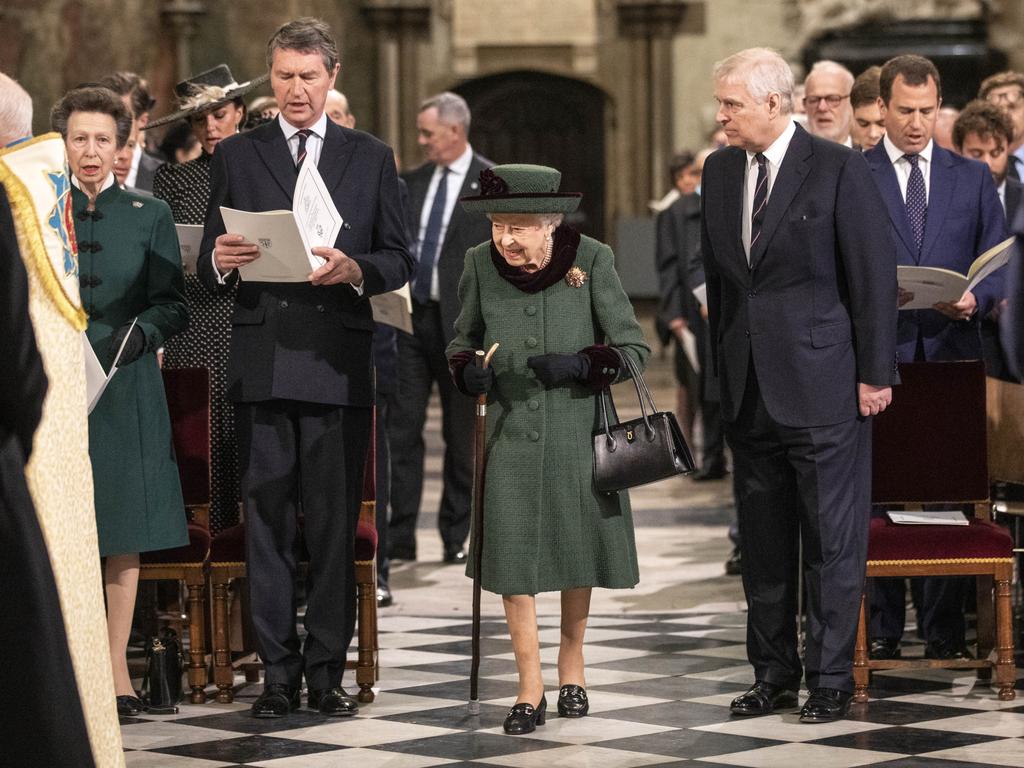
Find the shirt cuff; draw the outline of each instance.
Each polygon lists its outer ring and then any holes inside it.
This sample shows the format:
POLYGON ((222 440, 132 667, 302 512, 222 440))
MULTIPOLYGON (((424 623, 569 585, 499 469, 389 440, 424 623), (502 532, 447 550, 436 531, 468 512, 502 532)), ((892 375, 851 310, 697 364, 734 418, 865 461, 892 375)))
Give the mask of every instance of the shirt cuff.
POLYGON ((215 248, 214 251, 211 251, 211 262, 218 284, 222 285, 226 284, 225 278, 227 274, 230 274, 231 270, 227 273, 223 274, 220 271, 217 266, 214 254, 215 254, 215 248))

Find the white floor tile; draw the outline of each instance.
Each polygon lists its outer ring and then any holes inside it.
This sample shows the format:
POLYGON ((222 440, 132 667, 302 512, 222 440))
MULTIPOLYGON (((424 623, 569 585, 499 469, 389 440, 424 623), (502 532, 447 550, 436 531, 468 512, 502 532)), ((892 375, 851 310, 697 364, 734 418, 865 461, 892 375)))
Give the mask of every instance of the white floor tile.
POLYGON ((1018 713, 995 711, 992 711, 930 721, 915 723, 913 727, 940 731, 965 733, 994 736, 1006 738, 1019 737, 1024 735, 1024 714, 1018 713))
POLYGON ((258 762, 250 764, 262 768, 427 768, 449 764, 457 761, 442 758, 421 756, 370 749, 354 748, 258 762))
POLYGON ((794 766, 806 766, 816 768, 853 768, 898 759, 906 755, 865 750, 831 747, 813 744, 791 743, 741 752, 697 759, 699 761, 717 763, 754 768, 794 768, 794 766))
POLYGON ((274 737, 351 747, 366 747, 452 734, 461 732, 455 729, 371 719, 347 719, 314 726, 283 731, 273 733, 274 737))
POLYGON ((760 717, 736 718, 723 722, 696 727, 693 730, 794 742, 803 742, 885 728, 889 726, 846 719, 830 723, 808 724, 799 722, 798 713, 776 714, 760 717))
POLYGON ((926 753, 918 756, 927 758, 942 759, 977 763, 982 765, 1005 766, 1012 766, 1018 768, 1024 765, 1024 740, 1017 738, 989 742, 926 753))
POLYGON ((572 746, 533 751, 517 755, 510 755, 478 760, 478 762, 514 768, 598 768, 635 768, 673 761, 675 758, 635 752, 608 749, 599 747, 576 745, 572 746))
POLYGON ((245 735, 240 733, 168 722, 146 722, 133 724, 122 727, 122 740, 124 748, 137 750, 148 749, 155 749, 234 738, 245 735))

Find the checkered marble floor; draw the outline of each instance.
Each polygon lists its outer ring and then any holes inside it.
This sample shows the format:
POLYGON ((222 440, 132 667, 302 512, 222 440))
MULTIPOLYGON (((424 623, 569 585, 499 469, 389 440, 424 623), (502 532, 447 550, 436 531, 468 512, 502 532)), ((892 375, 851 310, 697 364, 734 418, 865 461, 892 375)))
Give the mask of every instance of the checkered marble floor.
POLYGON ((960 672, 930 671, 910 675, 876 674, 869 705, 855 705, 849 720, 825 725, 800 725, 794 711, 749 720, 730 717, 727 703, 750 681, 743 646, 745 615, 713 605, 670 614, 594 615, 586 644, 591 716, 577 720, 561 719, 553 712, 557 689, 557 616, 541 616, 541 645, 551 713, 546 724, 527 737, 504 736, 500 725, 515 696, 515 668, 503 620, 484 620, 480 715, 467 713, 470 625, 463 619, 402 615, 382 616, 380 643, 389 664, 382 670, 378 697, 351 719, 330 719, 303 708, 284 720, 254 720, 247 711, 261 687, 240 682, 235 704, 183 705, 178 716, 141 716, 121 723, 127 761, 130 767, 205 768, 240 765, 285 768, 475 766, 564 767, 704 766, 900 766, 1024 766, 1024 700, 1000 703, 992 690, 960 672))

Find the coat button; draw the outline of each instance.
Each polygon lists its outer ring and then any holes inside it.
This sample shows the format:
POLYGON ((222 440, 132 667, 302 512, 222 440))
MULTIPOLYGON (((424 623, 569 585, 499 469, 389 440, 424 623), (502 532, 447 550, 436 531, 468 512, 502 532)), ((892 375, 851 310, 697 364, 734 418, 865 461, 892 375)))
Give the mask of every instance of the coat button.
POLYGON ((537 311, 536 306, 530 305, 525 307, 525 315, 532 316, 536 315, 537 311))
POLYGON ((537 346, 538 342, 536 338, 531 336, 525 340, 525 345, 529 348, 534 348, 537 346))
POLYGON ((745 335, 748 339, 751 335, 749 331, 745 331, 745 335))
POLYGON ((527 404, 530 411, 534 411, 538 410, 540 406, 539 402, 535 399, 530 399, 527 404))
POLYGON ((747 293, 748 298, 753 298, 757 295, 756 291, 752 290, 747 293))
POLYGON ((535 430, 531 430, 528 434, 529 440, 535 442, 539 441, 540 437, 539 433, 535 430))
POLYGON ((317 311, 322 313, 326 311, 323 305, 316 305, 316 307, 317 311))
POLYGON ((279 307, 283 309, 288 307, 288 302, 285 300, 281 300, 279 303, 279 307))

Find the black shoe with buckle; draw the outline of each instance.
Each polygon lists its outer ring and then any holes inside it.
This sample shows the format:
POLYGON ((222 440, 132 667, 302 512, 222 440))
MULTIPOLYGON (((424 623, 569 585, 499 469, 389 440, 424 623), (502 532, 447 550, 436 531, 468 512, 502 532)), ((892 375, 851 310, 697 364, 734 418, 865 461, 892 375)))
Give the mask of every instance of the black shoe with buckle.
POLYGON ((824 688, 815 688, 811 692, 809 697, 800 712, 800 722, 807 723, 824 723, 838 721, 847 715, 852 697, 852 693, 836 689, 824 688))
POLYGON ((901 658, 902 653, 899 639, 879 637, 871 640, 869 648, 869 658, 873 660, 891 660, 901 658))
POLYGON ((270 683, 264 685, 264 690, 252 705, 251 711, 254 718, 282 718, 300 706, 300 693, 299 688, 283 684, 270 683))
POLYGON ((345 717, 355 715, 359 709, 358 704, 354 698, 350 697, 344 689, 340 687, 318 690, 309 690, 307 699, 309 708, 318 710, 322 714, 334 717, 345 717))
POLYGON ((582 686, 571 684, 561 686, 557 703, 557 709, 560 716, 568 718, 581 718, 589 713, 589 702, 586 691, 582 686))
POLYGON ((775 709, 784 709, 797 707, 798 699, 796 690, 766 682, 758 681, 747 691, 733 700, 730 707, 732 714, 743 716, 754 716, 771 714, 775 709))
POLYGON ((386 586, 378 586, 376 590, 376 600, 378 608, 390 607, 393 603, 393 597, 389 587, 385 585, 386 586))
POLYGON ((503 728, 506 734, 515 735, 521 735, 533 732, 537 726, 546 724, 546 697, 542 695, 539 705, 535 707, 528 703, 517 703, 510 710, 503 723, 503 728))
POLYGON ((456 564, 465 563, 467 559, 467 554, 465 550, 461 548, 455 548, 457 549, 446 550, 442 561, 446 564, 456 564))
POLYGON ((119 717, 131 717, 143 713, 146 709, 144 702, 136 696, 132 695, 116 695, 117 713, 119 717))

